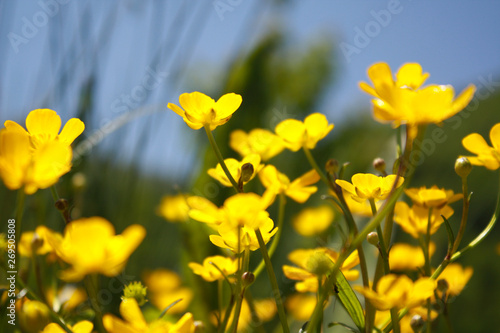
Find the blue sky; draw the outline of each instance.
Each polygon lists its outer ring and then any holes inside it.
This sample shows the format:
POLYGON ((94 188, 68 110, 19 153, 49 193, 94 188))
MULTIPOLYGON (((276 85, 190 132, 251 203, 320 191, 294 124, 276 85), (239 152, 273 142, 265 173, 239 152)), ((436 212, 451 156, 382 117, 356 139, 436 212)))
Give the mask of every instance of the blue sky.
POLYGON ((289 1, 288 5, 274 6, 268 0, 164 1, 155 0, 89 1, 63 0, 15 1, 0 0, 0 122, 11 119, 22 122, 29 110, 46 107, 56 110, 65 121, 76 115, 79 90, 89 76, 95 77, 94 101, 95 117, 88 125, 84 135, 88 138, 100 128, 130 114, 138 108, 153 115, 140 117, 107 136, 96 147, 103 150, 120 141, 119 158, 139 161, 147 169, 183 177, 193 161, 193 152, 197 149, 192 131, 175 115, 164 110, 167 102, 176 102, 179 94, 192 85, 192 68, 207 68, 196 73, 203 81, 236 56, 250 49, 262 35, 274 25, 281 25, 292 42, 305 45, 319 35, 328 36, 337 47, 336 57, 338 73, 318 111, 326 113, 331 121, 337 124, 353 110, 369 106, 369 98, 358 89, 358 82, 366 79, 366 69, 375 62, 386 61, 395 71, 404 62, 419 62, 430 75, 428 83, 451 84, 460 90, 470 83, 500 82, 500 20, 500 2, 492 1, 327 1, 289 1), (146 149, 136 149, 139 140, 145 143, 146 149), (131 155, 140 150, 140 158, 131 155))

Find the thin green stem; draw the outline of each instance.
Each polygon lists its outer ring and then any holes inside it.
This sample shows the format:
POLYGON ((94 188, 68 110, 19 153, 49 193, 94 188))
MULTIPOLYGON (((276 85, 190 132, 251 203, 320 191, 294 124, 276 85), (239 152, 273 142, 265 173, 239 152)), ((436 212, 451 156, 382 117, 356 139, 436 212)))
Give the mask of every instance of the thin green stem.
POLYGON ((303 147, 303 150, 310 164, 317 172, 324 183, 329 187, 330 187, 329 181, 328 180, 321 168, 319 167, 311 153, 309 149, 305 147, 303 147))
POLYGON ((283 303, 281 297, 279 288, 275 274, 269 256, 268 252, 261 233, 260 229, 255 229, 255 233, 264 259, 266 268, 272 288, 274 296, 278 311, 279 318, 283 329, 283 333, 289 333, 289 329, 283 303))
POLYGON ((105 333, 106 331, 104 328, 102 319, 103 315, 102 316, 102 311, 98 303, 97 292, 97 288, 96 284, 97 284, 98 275, 87 275, 84 279, 84 283, 90 300, 91 306, 95 313, 95 318, 97 329, 100 333, 105 333))
POLYGON ((240 188, 228 169, 224 161, 224 159, 220 151, 212 133, 210 129, 210 125, 205 125, 204 127, 211 146, 215 154, 218 161, 227 177, 231 183, 236 192, 241 192, 240 188))
POLYGON ((467 176, 463 177, 461 177, 462 182, 463 204, 462 216, 460 225, 459 230, 454 242, 452 252, 450 253, 454 253, 458 248, 463 237, 467 223, 468 218, 469 204, 470 206, 468 190, 467 176))

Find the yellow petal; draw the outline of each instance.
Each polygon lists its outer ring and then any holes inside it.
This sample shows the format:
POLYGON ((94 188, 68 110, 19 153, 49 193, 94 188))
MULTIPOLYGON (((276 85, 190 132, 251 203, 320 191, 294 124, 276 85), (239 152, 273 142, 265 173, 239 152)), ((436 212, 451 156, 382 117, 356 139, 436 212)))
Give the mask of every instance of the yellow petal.
POLYGON ((488 153, 491 148, 486 142, 482 136, 476 133, 472 133, 462 139, 462 143, 465 148, 471 152, 478 155, 486 153, 488 153))
POLYGON ((402 66, 399 70, 396 75, 397 81, 396 85, 400 87, 407 86, 413 89, 418 89, 425 81, 429 77, 429 73, 422 73, 422 68, 420 64, 416 63, 407 63, 402 66))
POLYGON ((59 140, 60 140, 68 145, 70 145, 84 130, 85 126, 83 122, 79 119, 75 118, 71 118, 65 125, 59 135, 59 140))
POLYGON ((293 151, 298 151, 302 147, 304 139, 305 128, 303 123, 295 119, 286 119, 281 122, 276 126, 275 131, 277 135, 283 139, 285 146, 289 149, 293 151))
POLYGON ((143 330, 147 329, 147 324, 141 311, 138 305, 136 300, 133 298, 124 298, 120 305, 120 313, 122 317, 136 329, 143 330))
POLYGON ((240 95, 233 93, 228 93, 219 98, 214 107, 216 112, 216 119, 224 119, 231 116, 240 106, 242 102, 242 98, 240 95))
POLYGON ((181 106, 185 111, 185 115, 191 122, 195 122, 208 123, 215 119, 215 112, 213 109, 215 102, 212 98, 202 93, 198 92, 193 92, 191 93, 185 93, 180 96, 179 99, 181 106))
POLYGON ((61 120, 55 111, 48 109, 36 109, 29 113, 26 119, 26 127, 28 131, 31 135, 46 135, 50 138, 54 138, 58 135, 61 124, 61 120))
POLYGON ((490 140, 494 148, 500 153, 500 123, 498 123, 492 127, 490 131, 490 140))
POLYGON ((28 168, 31 162, 31 149, 29 137, 27 133, 13 131, 2 129, 0 132, 0 175, 4 182, 7 188, 13 190, 18 189, 24 185, 27 174, 28 168))
POLYGON ((85 321, 78 322, 78 323, 74 325, 72 329, 74 333, 91 333, 93 328, 93 324, 89 321, 83 320, 85 321))
POLYGON ((465 108, 469 103, 471 101, 476 90, 476 87, 472 84, 471 84, 461 92, 461 94, 457 97, 453 103, 452 108, 452 112, 453 114, 465 108))

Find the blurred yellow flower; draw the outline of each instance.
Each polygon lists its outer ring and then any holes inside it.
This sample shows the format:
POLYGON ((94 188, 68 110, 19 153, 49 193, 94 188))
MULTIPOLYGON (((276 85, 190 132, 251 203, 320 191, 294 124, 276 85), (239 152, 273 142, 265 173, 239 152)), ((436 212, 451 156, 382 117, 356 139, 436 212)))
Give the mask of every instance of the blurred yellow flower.
MULTIPOLYGON (((93 329, 93 325, 90 321, 84 320, 72 325, 74 326, 67 325, 70 330, 75 333, 91 333, 93 329)), ((66 333, 66 332, 62 327, 55 323, 50 323, 45 327, 41 333, 66 333)))
POLYGON ((441 274, 438 279, 439 280, 443 279, 447 281, 448 285, 447 294, 451 296, 455 296, 459 295, 466 285, 472 276, 473 272, 473 268, 469 267, 463 268, 460 264, 456 263, 450 263, 441 274))
POLYGON ((359 286, 354 287, 357 291, 364 295, 367 300, 378 310, 388 310, 394 308, 400 309, 406 307, 411 308, 419 306, 428 298, 432 296, 437 286, 436 281, 427 277, 423 277, 414 282, 410 278, 405 275, 388 274, 382 277, 378 283, 375 291, 370 288, 366 288, 359 286))
POLYGON ((18 248, 19 254, 26 257, 32 257, 33 252, 38 255, 43 255, 49 253, 54 252, 53 248, 47 240, 46 234, 49 233, 54 237, 62 239, 62 235, 53 231, 48 228, 44 226, 39 226, 33 231, 28 231, 22 233, 18 248))
POLYGON ((171 222, 186 222, 189 218, 188 211, 189 213, 189 207, 187 202, 188 196, 184 194, 180 194, 176 195, 169 195, 162 197, 161 201, 157 209, 157 214, 162 217, 171 222))
POLYGON ((231 133, 229 145, 234 150, 244 157, 254 153, 259 154, 263 162, 266 161, 277 155, 285 148, 282 139, 270 131, 263 129, 257 128, 250 131, 248 134, 241 130, 236 130, 231 133))
POLYGON ((210 127, 210 130, 214 130, 217 126, 225 124, 230 119, 232 115, 240 106, 242 102, 242 99, 240 95, 232 93, 225 94, 216 102, 208 96, 199 92, 193 92, 191 93, 185 93, 180 95, 179 100, 181 107, 178 106, 172 103, 168 103, 168 108, 181 116, 190 128, 197 130, 207 125, 210 127))
POLYGON ((322 206, 306 208, 301 210, 297 216, 296 215, 292 221, 292 224, 294 228, 300 235, 308 237, 320 234, 327 230, 333 221, 334 217, 333 209, 326 205, 322 205, 322 206))
POLYGON ((397 178, 398 180, 396 187, 402 186, 404 180, 403 176, 398 178, 396 175, 391 175, 384 177, 371 174, 358 173, 352 176, 351 183, 344 180, 337 179, 336 184, 349 193, 353 199, 360 202, 371 199, 378 200, 385 200, 390 193, 397 178))
POLYGON ((217 280, 224 280, 224 275, 228 277, 234 274, 238 269, 238 261, 237 259, 220 256, 210 256, 204 259, 202 265, 191 261, 188 265, 192 270, 194 274, 200 275, 205 281, 211 282, 217 280))
POLYGON ((4 129, 0 130, 0 176, 3 180, 7 188, 14 190, 24 187, 25 194, 33 194, 39 189, 45 189, 55 184, 61 176, 67 173, 71 168, 72 151, 70 147, 62 141, 56 140, 42 142, 40 141, 34 149, 28 133, 18 125, 24 132, 8 129, 4 129))
POLYGON ((311 195, 317 191, 317 187, 311 185, 319 181, 320 177, 318 173, 314 170, 308 172, 291 182, 285 174, 281 173, 272 165, 268 165, 259 172, 259 178, 262 184, 269 190, 277 194, 283 193, 297 202, 302 203, 308 200, 311 195))
MULTIPOLYGON (((221 224, 224 220, 224 210, 219 208, 209 200, 205 198, 198 196, 192 196, 187 199, 187 201, 189 208, 188 216, 197 221, 206 223, 215 226, 221 224)), ((213 228, 216 229, 216 227, 213 228)))
POLYGON ((320 113, 313 113, 305 118, 304 122, 294 119, 288 119, 284 120, 277 125, 275 129, 276 134, 283 139, 285 147, 293 151, 297 151, 303 147, 310 149, 314 149, 318 141, 322 139, 334 128, 334 124, 329 124, 326 116, 320 113))
MULTIPOLYGON (((244 164, 250 163, 253 167, 253 174, 247 179, 243 182, 244 184, 248 182, 255 177, 255 175, 265 166, 262 164, 260 164, 261 160, 260 156, 257 154, 252 154, 243 158, 241 162, 237 161, 236 159, 230 158, 223 160, 233 178, 237 183, 242 175, 241 169, 244 164)), ((232 184, 223 170, 219 162, 215 168, 211 168, 207 170, 208 175, 219 181, 223 185, 228 187, 232 187, 232 184)))
POLYGON ((45 304, 41 302, 36 300, 32 300, 25 298, 21 306, 19 313, 19 324, 23 332, 30 333, 37 333, 41 331, 51 321, 49 308, 45 304))
MULTIPOLYGON (((397 243, 391 246, 389 257, 389 266, 392 272, 393 271, 416 270, 424 266, 425 260, 423 252, 420 246, 412 246, 408 244, 404 243, 397 243)), ((429 247, 430 257, 434 253, 436 246, 432 241, 429 247)))
POLYGON ((63 312, 68 312, 74 309, 83 302, 87 300, 88 296, 86 290, 74 286, 70 284, 66 284, 56 292, 53 288, 49 289, 46 294, 46 298, 48 303, 54 311, 58 312, 62 309, 63 312))
MULTIPOLYGON (((406 203, 401 201, 396 203, 394 214, 394 221, 400 225, 404 231, 408 233, 414 238, 418 239, 420 235, 425 235, 427 232, 427 228, 429 220, 429 208, 421 207, 423 206, 414 205, 410 208, 406 203)), ((439 228, 444 221, 442 217, 443 216, 448 219, 454 212, 450 206, 443 206, 445 207, 432 209, 432 212, 430 218, 430 234, 434 234, 439 228)))
POLYGON ((121 235, 115 235, 115 231, 113 225, 105 219, 100 217, 92 217, 90 218, 84 218, 72 221, 66 226, 63 238, 57 237, 50 233, 46 233, 47 240, 54 249, 58 257, 73 266, 61 273, 61 279, 68 281, 80 281, 86 274, 99 273, 108 276, 115 276, 123 270, 127 260, 132 253, 142 241, 146 232, 143 226, 137 225, 133 225, 126 228, 121 235))
POLYGON ((312 314, 317 303, 317 296, 313 294, 305 294, 301 293, 291 295, 286 298, 285 305, 287 312, 291 314, 294 319, 300 321, 305 321, 309 320, 312 314))
MULTIPOLYGON (((296 283, 295 287, 298 292, 316 292, 318 289, 318 275, 324 275, 328 273, 338 258, 338 253, 328 248, 318 248, 314 249, 297 249, 288 254, 288 259, 299 267, 283 265, 283 271, 286 277, 292 280, 301 281, 296 283)), ((359 271, 353 269, 359 262, 359 257, 357 251, 353 251, 341 266, 341 270, 347 280, 356 280, 359 276, 359 271)))
POLYGON ((496 123, 490 130, 489 136, 493 147, 489 146, 481 135, 477 133, 472 133, 465 137, 462 141, 463 146, 472 153, 478 156, 466 156, 472 165, 485 166, 487 169, 494 170, 498 169, 500 165, 500 123, 496 123))
MULTIPOLYGON (((408 63, 403 65, 396 74, 395 81, 388 63, 377 63, 368 68, 368 75, 373 84, 373 87, 365 82, 360 82, 360 89, 373 96, 374 114, 375 119, 380 122, 391 122, 394 127, 404 124, 414 128, 419 125, 433 123, 438 124, 454 115, 466 107, 472 98, 476 89, 474 85, 470 85, 454 100, 454 88, 449 85, 431 85, 421 88, 428 77, 429 73, 423 73, 420 65, 416 63, 408 63)), ((416 130, 412 133, 416 136, 416 130)))
POLYGON ((143 280, 149 293, 149 298, 152 304, 160 310, 164 309, 181 298, 182 300, 167 311, 172 314, 177 314, 186 310, 193 297, 193 292, 188 288, 182 286, 182 281, 179 275, 172 271, 165 269, 158 269, 144 273, 143 280))
POLYGON ((413 188, 405 189, 406 196, 407 194, 416 206, 417 205, 428 208, 431 207, 437 208, 441 208, 446 205, 454 202, 459 200, 464 196, 460 193, 455 194, 452 190, 439 189, 435 184, 430 188, 426 188, 425 186, 418 188, 413 188))
POLYGON ((147 323, 138 305, 136 300, 132 298, 122 300, 120 307, 120 313, 124 320, 118 318, 113 315, 109 314, 104 315, 103 320, 104 326, 108 333, 147 333, 151 332, 160 333, 195 333, 195 325, 193 317, 191 313, 186 313, 174 324, 161 319, 156 320, 150 323, 147 323))

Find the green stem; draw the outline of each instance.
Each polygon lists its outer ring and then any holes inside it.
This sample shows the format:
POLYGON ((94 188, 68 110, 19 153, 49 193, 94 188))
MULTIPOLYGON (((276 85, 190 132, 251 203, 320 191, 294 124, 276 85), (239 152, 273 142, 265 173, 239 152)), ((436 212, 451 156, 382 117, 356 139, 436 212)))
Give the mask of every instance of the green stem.
POLYGON ((461 177, 462 182, 463 204, 463 208, 461 222, 457 236, 456 236, 452 251, 451 253, 454 253, 458 248, 463 237, 465 230, 468 218, 469 204, 470 206, 468 190, 467 176, 463 177, 461 177))
POLYGON ((324 183, 329 187, 331 187, 327 178, 320 167, 319 167, 311 153, 309 149, 305 147, 303 147, 303 150, 310 164, 317 172, 324 183))
MULTIPOLYGON (((278 217, 278 221, 277 226, 278 230, 274 236, 268 252, 271 259, 277 248, 282 233, 285 213, 286 199, 284 193, 280 193, 280 197, 278 217)), ((255 280, 262 271, 265 267, 265 261, 263 258, 254 272, 255 280)))
POLYGON ((102 311, 98 303, 97 294, 97 288, 96 284, 97 284, 98 275, 87 275, 84 279, 84 283, 90 300, 91 306, 95 313, 96 325, 97 330, 101 333, 105 333, 106 331, 104 328, 102 318, 102 311))
MULTIPOLYGON (((26 195, 23 188, 19 188, 17 195, 16 203, 15 232, 15 239, 16 251, 18 248, 20 243, 20 239, 22 232, 22 222, 24 210, 24 207, 26 195)), ((19 273, 19 265, 20 259, 19 261, 16 255, 15 266, 15 271, 19 273)), ((17 250, 16 253, 18 252, 17 250)))
POLYGON ((216 157, 224 172, 228 178, 236 192, 241 192, 237 182, 234 179, 227 167, 224 161, 224 159, 220 151, 212 133, 210 129, 210 125, 205 125, 204 127, 211 146, 216 156, 216 157))
POLYGON ((283 329, 283 333, 289 333, 289 329, 286 316, 277 281, 268 253, 267 249, 265 244, 260 230, 255 228, 255 233, 263 256, 271 285, 273 290, 273 294, 275 299, 278 311, 279 318, 283 329))

